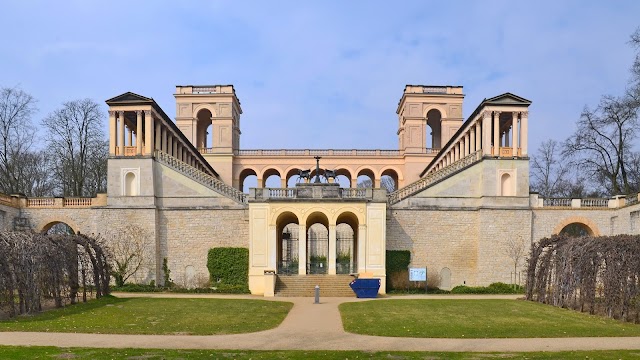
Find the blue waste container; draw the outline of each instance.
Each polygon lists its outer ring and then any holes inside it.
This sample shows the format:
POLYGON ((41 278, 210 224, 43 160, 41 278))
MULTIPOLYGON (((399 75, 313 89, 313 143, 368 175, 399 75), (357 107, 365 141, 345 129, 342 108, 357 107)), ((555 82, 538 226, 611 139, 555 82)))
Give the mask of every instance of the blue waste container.
POLYGON ((350 286, 358 298, 376 298, 380 287, 380 279, 376 278, 367 278, 361 279, 360 278, 353 280, 350 284, 350 286))

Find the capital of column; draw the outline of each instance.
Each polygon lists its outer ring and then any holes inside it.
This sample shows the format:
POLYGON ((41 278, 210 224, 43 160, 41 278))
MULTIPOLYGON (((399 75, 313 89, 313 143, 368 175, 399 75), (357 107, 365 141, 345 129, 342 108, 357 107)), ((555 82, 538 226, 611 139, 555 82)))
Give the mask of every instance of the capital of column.
POLYGON ((135 110, 136 115, 141 115, 143 111, 141 110, 135 110))
POLYGON ((482 116, 484 118, 491 118, 491 116, 492 112, 488 110, 484 110, 486 111, 483 111, 482 116))
POLYGON ((125 111, 117 111, 118 115, 119 118, 122 119, 124 118, 124 115, 125 111))
POLYGON ((522 117, 528 117, 529 111, 522 111, 520 112, 521 116, 522 117))
POLYGON ((109 110, 108 112, 109 116, 114 116, 116 115, 116 111, 112 110, 109 110))
POLYGON ((150 110, 145 110, 143 111, 145 115, 146 116, 152 116, 152 111, 150 110))

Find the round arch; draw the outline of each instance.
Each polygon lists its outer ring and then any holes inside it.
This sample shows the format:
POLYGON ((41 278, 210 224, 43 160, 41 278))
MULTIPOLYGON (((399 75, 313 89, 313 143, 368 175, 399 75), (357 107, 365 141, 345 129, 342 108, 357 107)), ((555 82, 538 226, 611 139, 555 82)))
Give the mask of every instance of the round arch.
POLYGON ((291 211, 286 210, 278 213, 276 220, 276 250, 277 270, 278 274, 287 275, 298 274, 299 268, 299 235, 298 231, 299 227, 299 219, 297 215, 291 211))
POLYGON ((396 190, 400 188, 400 182, 403 180, 401 176, 401 171, 395 167, 390 166, 382 169, 379 174, 379 178, 381 181, 381 186, 382 184, 382 180, 384 176, 388 176, 391 180, 393 180, 394 185, 394 189, 392 190, 396 190))
POLYGON ((600 236, 601 232, 595 223, 590 219, 585 217, 579 216, 573 216, 562 220, 554 229, 552 234, 557 235, 561 233, 563 229, 569 225, 577 223, 583 225, 590 231, 588 235, 596 236, 600 236))
POLYGON ((292 187, 296 185, 294 183, 290 184, 290 180, 294 177, 296 177, 296 182, 300 170, 300 166, 291 166, 287 168, 281 173, 285 174, 285 179, 287 186, 288 187, 292 187))
POLYGON ((211 104, 205 103, 200 103, 202 104, 197 104, 193 109, 193 111, 192 115, 195 119, 200 110, 207 109, 211 113, 213 118, 217 117, 217 114, 215 108, 211 104))
POLYGON ((437 108, 433 108, 426 111, 425 118, 426 116, 427 133, 425 139, 427 139, 425 145, 427 148, 438 149, 442 147, 441 141, 442 139, 442 131, 441 122, 444 117, 443 111, 437 108))
MULTIPOLYGON (((239 174, 238 181, 239 179, 239 190, 242 191, 244 190, 244 184, 247 177, 252 176, 256 176, 257 179, 257 172, 252 168, 244 168, 239 174)), ((258 183, 257 186, 259 185, 258 183)))
POLYGON ((213 144, 207 142, 212 142, 213 136, 210 136, 212 131, 213 117, 213 112, 207 108, 202 108, 194 112, 194 118, 198 120, 196 120, 196 140, 195 138, 197 148, 209 148, 213 147, 213 144))
POLYGON ((446 110, 443 106, 434 104, 430 104, 423 109, 423 114, 421 115, 425 118, 427 118, 427 114, 432 110, 436 110, 440 112, 441 118, 444 119, 448 118, 446 110))
POLYGON ((72 233, 75 234, 79 233, 77 224, 67 219, 61 220, 62 219, 58 219, 56 220, 51 220, 45 221, 45 225, 41 227, 40 231, 38 232, 42 233, 46 233, 53 227, 60 224, 63 224, 67 226, 71 229, 72 233))
MULTIPOLYGON (((371 187, 375 187, 376 185, 376 178, 375 173, 371 168, 367 167, 362 167, 357 170, 356 175, 356 179, 360 178, 362 176, 368 176, 371 181, 371 187)), ((352 186, 353 188, 353 183, 352 186)), ((356 186, 357 188, 357 183, 356 186)))
POLYGON ((280 181, 277 185, 276 187, 281 187, 282 174, 281 170, 278 169, 273 167, 269 167, 269 168, 264 169, 260 178, 262 179, 262 187, 267 187, 266 184, 269 177, 274 176, 274 175, 278 177, 280 181))

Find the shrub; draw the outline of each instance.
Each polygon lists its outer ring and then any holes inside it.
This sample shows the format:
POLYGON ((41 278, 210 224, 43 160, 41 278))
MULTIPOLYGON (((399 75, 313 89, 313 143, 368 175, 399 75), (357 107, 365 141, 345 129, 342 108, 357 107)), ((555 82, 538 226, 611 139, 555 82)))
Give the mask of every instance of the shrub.
POLYGON ((473 287, 462 285, 454 287, 451 291, 452 294, 524 294, 524 288, 518 285, 514 285, 497 282, 498 283, 493 283, 486 287, 473 287))
POLYGON ((247 248, 241 248, 222 247, 210 249, 208 255, 207 265, 213 285, 219 288, 226 286, 239 286, 248 289, 249 252, 247 248))
POLYGON ((406 289, 409 287, 408 280, 408 269, 411 259, 411 253, 407 250, 388 250, 386 253, 386 272, 387 270, 386 285, 387 291, 397 288, 402 288, 406 289))

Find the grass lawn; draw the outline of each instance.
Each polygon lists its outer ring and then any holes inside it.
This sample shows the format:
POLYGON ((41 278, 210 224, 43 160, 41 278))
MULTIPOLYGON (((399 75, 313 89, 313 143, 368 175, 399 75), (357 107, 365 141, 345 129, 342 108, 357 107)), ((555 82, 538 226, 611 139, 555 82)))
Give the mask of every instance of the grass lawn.
POLYGON ((640 336, 640 325, 626 323, 533 302, 517 300, 469 300, 465 299, 455 300, 411 300, 396 299, 346 303, 340 304, 340 310, 345 330, 349 332, 368 335, 427 338, 527 338, 622 336, 640 336))
POLYGON ((550 359, 627 359, 640 357, 640 351, 590 351, 556 352, 504 353, 454 353, 432 352, 374 352, 352 351, 253 351, 219 350, 170 350, 148 349, 103 349, 40 347, 26 347, 0 346, 0 359, 94 359, 98 360, 105 359, 244 359, 260 360, 283 359, 303 359, 307 360, 320 359, 382 359, 387 360, 434 359, 550 359))
POLYGON ((106 297, 99 300, 49 311, 32 316, 22 316, 15 319, 0 322, 0 331, 27 331, 132 334, 181 334, 196 335, 231 334, 253 332, 274 328, 282 322, 293 305, 292 303, 257 300, 215 299, 186 299, 138 298, 122 299, 114 297, 106 297))

